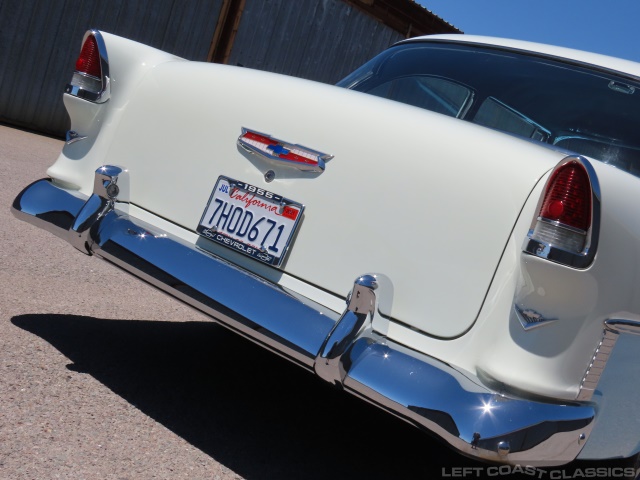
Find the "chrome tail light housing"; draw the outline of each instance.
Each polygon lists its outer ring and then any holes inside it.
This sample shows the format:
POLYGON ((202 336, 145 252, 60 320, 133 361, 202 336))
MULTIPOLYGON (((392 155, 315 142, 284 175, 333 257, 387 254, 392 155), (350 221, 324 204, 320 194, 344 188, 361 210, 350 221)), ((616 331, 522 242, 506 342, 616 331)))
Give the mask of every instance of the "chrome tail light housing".
POLYGON ((75 64, 75 69, 71 81, 65 88, 65 93, 96 103, 104 103, 109 99, 110 93, 110 88, 109 65, 106 47, 101 33, 97 30, 88 30, 84 36, 80 53, 75 64))
POLYGON ((527 253, 575 268, 587 268, 593 261, 597 249, 600 221, 600 190, 597 176, 590 162, 582 156, 572 156, 564 159, 553 169, 545 186, 537 207, 536 212, 523 249, 527 253))

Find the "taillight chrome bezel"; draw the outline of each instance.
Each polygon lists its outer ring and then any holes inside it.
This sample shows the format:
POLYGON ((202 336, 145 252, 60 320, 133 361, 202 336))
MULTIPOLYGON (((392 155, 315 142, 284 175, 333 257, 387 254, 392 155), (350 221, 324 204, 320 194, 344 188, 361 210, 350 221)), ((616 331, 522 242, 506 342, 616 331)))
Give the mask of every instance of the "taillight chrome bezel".
POLYGON ((592 264, 597 250, 600 226, 601 202, 601 193, 597 175, 591 163, 585 157, 577 155, 564 158, 554 169, 549 176, 539 200, 536 209, 536 213, 532 221, 523 249, 525 253, 529 254, 571 267, 579 269, 586 269, 592 264), (535 237, 535 230, 538 223, 543 222, 550 224, 555 224, 559 228, 571 230, 570 226, 548 221, 540 216, 541 211, 545 196, 554 173, 566 165, 574 162, 580 164, 587 173, 591 191, 591 219, 590 226, 585 233, 585 241, 584 246, 580 252, 570 251, 557 245, 543 241, 535 237))
POLYGON ((106 46, 101 32, 95 29, 90 29, 85 34, 82 41, 81 50, 90 35, 95 39, 97 45, 100 61, 101 78, 94 77, 82 72, 74 71, 73 77, 70 83, 65 87, 65 93, 96 103, 105 103, 110 97, 110 81, 109 64, 106 46), (77 79, 85 79, 90 82, 94 80, 101 85, 95 91, 87 89, 77 82, 73 81, 77 79))

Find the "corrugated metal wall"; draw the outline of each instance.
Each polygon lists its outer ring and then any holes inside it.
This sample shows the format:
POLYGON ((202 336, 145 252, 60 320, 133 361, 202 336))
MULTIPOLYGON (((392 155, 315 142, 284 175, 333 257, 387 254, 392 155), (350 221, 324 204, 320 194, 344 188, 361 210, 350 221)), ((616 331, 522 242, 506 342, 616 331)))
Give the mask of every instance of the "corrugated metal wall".
POLYGON ((61 100, 64 87, 71 77, 84 32, 89 28, 96 28, 139 41, 192 60, 206 60, 223 0, 111 0, 105 1, 81 0, 0 0, 0 120, 47 133, 61 135, 68 129, 68 118, 61 100))
MULTIPOLYGON (((206 61, 225 0, 0 0, 0 121, 56 135, 63 135, 68 128, 68 118, 61 99, 65 85, 70 79, 83 35, 88 28, 96 28, 135 40, 192 60, 206 61)), ((333 83, 388 46, 405 37, 375 18, 340 0, 246 0, 235 37, 227 39, 233 42, 227 63, 333 83)))
POLYGON ((384 25, 372 17, 339 0, 247 0, 228 63, 247 67, 276 72, 329 83, 334 83, 390 45, 405 37, 401 34, 384 25))

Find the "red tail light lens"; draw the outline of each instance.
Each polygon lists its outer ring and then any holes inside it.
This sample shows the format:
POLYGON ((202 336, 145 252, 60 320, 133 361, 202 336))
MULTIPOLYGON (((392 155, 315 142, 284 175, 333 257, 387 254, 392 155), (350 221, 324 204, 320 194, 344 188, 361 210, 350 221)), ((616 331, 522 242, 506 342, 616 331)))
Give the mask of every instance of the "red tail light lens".
POLYGON ((105 43, 103 36, 99 30, 91 30, 85 33, 80 53, 75 64, 75 70, 71 80, 65 89, 65 93, 96 103, 105 103, 110 97, 110 86, 109 67, 105 43))
POLYGON ((102 76, 100 61, 100 57, 97 42, 94 36, 90 35, 86 39, 83 45, 79 56, 76 62, 76 72, 83 73, 98 78, 102 76))
POLYGON ((551 174, 542 197, 540 209, 529 234, 529 240, 525 247, 525 251, 563 264, 580 267, 584 267, 590 263, 594 256, 597 242, 598 228, 593 228, 595 201, 594 187, 592 182, 596 182, 598 213, 599 211, 599 188, 593 167, 583 157, 567 158, 551 174))
POLYGON ((580 156, 572 156, 564 159, 552 172, 541 196, 539 210, 534 218, 523 249, 526 253, 574 268, 588 268, 594 261, 598 247, 601 210, 601 192, 597 174, 589 160, 580 156))
POLYGON ((539 217, 586 232, 591 224, 591 203, 592 195, 589 177, 584 167, 579 162, 570 162, 554 171, 549 181, 539 217))

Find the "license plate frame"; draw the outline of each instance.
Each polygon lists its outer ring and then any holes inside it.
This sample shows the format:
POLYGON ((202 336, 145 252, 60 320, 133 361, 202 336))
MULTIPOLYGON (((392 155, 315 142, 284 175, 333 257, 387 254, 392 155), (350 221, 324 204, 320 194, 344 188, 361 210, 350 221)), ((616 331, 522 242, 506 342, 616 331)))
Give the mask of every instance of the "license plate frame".
POLYGON ((280 267, 287 256, 294 236, 298 229, 304 210, 304 205, 257 186, 222 175, 219 175, 200 220, 196 230, 199 235, 239 253, 246 255, 268 265, 280 267))

